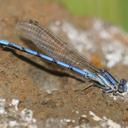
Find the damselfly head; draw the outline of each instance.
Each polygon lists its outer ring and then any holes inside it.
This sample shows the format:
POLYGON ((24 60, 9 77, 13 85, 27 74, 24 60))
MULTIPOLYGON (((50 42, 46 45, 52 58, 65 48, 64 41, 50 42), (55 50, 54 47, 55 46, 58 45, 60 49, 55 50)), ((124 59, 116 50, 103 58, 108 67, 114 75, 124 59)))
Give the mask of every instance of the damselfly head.
POLYGON ((119 84, 118 87, 118 92, 122 93, 127 92, 128 92, 128 83, 125 79, 121 79, 119 84))

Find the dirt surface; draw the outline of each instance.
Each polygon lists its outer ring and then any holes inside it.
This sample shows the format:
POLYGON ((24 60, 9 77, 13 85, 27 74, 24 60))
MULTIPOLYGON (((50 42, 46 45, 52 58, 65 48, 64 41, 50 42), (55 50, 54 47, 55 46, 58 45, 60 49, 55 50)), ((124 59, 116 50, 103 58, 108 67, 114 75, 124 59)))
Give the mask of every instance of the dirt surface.
MULTIPOLYGON (((40 128, 44 126, 46 120, 50 118, 57 119, 70 119, 76 121, 69 121, 65 127, 74 127, 81 124, 82 122, 86 122, 95 127, 96 123, 89 114, 89 110, 93 112, 100 117, 106 116, 108 118, 124 126, 128 125, 128 107, 127 102, 120 100, 115 100, 107 95, 102 93, 100 89, 93 87, 83 91, 76 91, 76 88, 83 87, 87 85, 87 83, 83 83, 73 78, 67 76, 60 73, 58 74, 54 71, 50 69, 51 65, 44 62, 37 58, 18 51, 16 51, 1 47, 0 50, 0 96, 6 98, 6 99, 17 98, 20 100, 20 108, 22 109, 23 107, 30 108, 34 113, 34 117, 37 119, 38 125, 40 128), (86 115, 88 117, 82 117, 82 115, 86 115)), ((62 6, 52 2, 43 2, 40 0, 27 0, 29 1, 24 0, 20 1, 16 0, 0 0, 0 39, 5 39, 27 47, 26 43, 17 36, 15 28, 16 22, 24 19, 25 18, 30 19, 35 19, 43 24, 43 25, 48 26, 52 22, 59 20, 66 20, 70 21, 77 26, 81 28, 88 28, 89 20, 83 17, 74 17, 69 14, 64 10, 62 6)), ((118 65, 113 72, 116 73, 119 71, 118 65)), ((125 69, 121 67, 121 71, 125 71, 125 69)))

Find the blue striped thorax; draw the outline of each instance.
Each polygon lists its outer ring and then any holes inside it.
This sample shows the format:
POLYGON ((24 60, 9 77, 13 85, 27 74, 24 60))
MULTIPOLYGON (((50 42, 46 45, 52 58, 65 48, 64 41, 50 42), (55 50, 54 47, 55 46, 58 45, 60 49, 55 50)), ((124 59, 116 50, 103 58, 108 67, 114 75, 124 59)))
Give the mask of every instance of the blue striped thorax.
POLYGON ((125 80, 123 79, 119 81, 121 82, 119 82, 108 72, 104 70, 101 70, 99 74, 98 73, 99 79, 100 84, 105 85, 105 89, 103 91, 108 93, 115 92, 123 93, 124 92, 128 92, 128 82, 125 80))

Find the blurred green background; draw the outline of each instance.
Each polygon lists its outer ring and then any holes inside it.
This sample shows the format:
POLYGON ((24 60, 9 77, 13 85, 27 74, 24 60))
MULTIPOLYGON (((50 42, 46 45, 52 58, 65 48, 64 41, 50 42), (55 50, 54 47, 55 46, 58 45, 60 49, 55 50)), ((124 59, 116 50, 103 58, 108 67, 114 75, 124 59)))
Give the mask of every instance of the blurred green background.
POLYGON ((128 31, 128 0, 57 0, 55 1, 59 2, 73 14, 76 15, 80 16, 97 17, 103 19, 103 20, 108 21, 114 24, 119 25, 124 28, 124 29, 128 31))

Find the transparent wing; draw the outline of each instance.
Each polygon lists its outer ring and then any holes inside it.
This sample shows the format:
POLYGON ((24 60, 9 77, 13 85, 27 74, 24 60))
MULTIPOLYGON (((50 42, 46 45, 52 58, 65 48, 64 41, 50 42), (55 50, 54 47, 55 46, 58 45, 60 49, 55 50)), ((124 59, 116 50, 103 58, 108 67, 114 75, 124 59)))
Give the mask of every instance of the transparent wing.
POLYGON ((71 64, 73 66, 79 67, 81 69, 89 69, 91 71, 95 72, 99 72, 99 69, 98 69, 88 62, 87 59, 80 55, 74 47, 70 44, 66 42, 65 42, 53 34, 44 27, 40 25, 37 21, 30 20, 28 21, 22 21, 18 23, 16 27, 19 29, 22 34, 23 37, 27 39, 32 41, 34 45, 36 45, 42 52, 51 57, 52 57, 57 60, 62 61, 66 63, 71 64))

